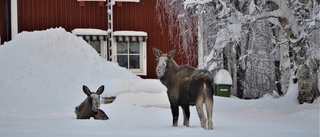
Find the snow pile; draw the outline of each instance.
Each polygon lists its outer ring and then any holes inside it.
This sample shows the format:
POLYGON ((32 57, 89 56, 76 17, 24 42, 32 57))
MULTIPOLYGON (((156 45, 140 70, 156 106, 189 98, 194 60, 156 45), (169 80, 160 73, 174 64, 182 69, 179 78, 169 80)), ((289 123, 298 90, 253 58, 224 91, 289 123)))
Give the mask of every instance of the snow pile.
POLYGON ((114 104, 118 105, 122 108, 128 106, 137 105, 135 106, 152 107, 169 108, 169 102, 166 91, 167 90, 165 86, 158 80, 149 79, 143 80, 132 80, 120 79, 116 79, 111 81, 110 80, 112 86, 116 87, 116 91, 107 93, 110 96, 117 96, 117 98, 114 102, 114 104), (127 94, 122 94, 122 93, 126 93, 127 94))
MULTIPOLYGON (((108 92, 117 95, 118 85, 113 85, 113 80, 118 80, 126 79, 126 81, 138 81, 142 79, 114 63, 109 62, 99 56, 95 50, 82 39, 60 28, 43 31, 29 32, 23 32, 15 37, 12 41, 6 43, 0 47, 0 65, 1 63, 0 80, 1 94, 10 96, 8 97, 2 95, 0 100, 1 106, 0 115, 4 113, 8 110, 15 111, 10 109, 22 108, 25 112, 31 107, 37 108, 38 113, 48 107, 52 109, 70 109, 80 103, 86 97, 82 90, 82 85, 87 85, 92 91, 96 91, 101 84, 106 86, 103 96, 107 96, 108 92)), ((29 111, 35 111, 33 109, 29 111)))
POLYGON ((224 69, 220 69, 217 73, 214 78, 214 83, 217 84, 223 84, 232 85, 232 80, 231 76, 228 71, 224 69))

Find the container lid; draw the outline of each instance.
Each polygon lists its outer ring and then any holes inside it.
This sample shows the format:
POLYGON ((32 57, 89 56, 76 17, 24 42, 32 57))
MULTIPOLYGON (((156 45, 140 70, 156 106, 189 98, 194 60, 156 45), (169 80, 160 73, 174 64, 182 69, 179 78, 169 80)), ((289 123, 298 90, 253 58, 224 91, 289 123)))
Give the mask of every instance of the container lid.
POLYGON ((232 78, 230 74, 227 70, 224 69, 220 69, 217 73, 214 78, 214 83, 217 84, 221 84, 232 85, 232 78))

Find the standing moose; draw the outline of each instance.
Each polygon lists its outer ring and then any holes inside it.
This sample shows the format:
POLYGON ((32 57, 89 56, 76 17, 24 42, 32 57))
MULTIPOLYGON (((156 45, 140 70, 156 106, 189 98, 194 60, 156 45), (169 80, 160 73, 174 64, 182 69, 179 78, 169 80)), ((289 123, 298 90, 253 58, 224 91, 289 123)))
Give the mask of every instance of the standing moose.
POLYGON ((213 128, 212 116, 213 110, 213 96, 214 92, 213 83, 213 78, 212 74, 208 71, 203 69, 196 69, 189 66, 179 66, 173 59, 177 51, 174 49, 168 52, 168 54, 163 54, 159 49, 153 48, 153 54, 158 58, 158 64, 156 68, 156 72, 158 77, 163 85, 167 86, 167 93, 170 103, 171 110, 173 118, 173 127, 178 126, 179 106, 183 108, 184 120, 183 125, 188 127, 189 125, 190 112, 189 107, 191 105, 196 105, 196 107, 202 128, 212 130, 213 128), (207 112, 208 121, 207 120, 203 111, 203 104, 205 104, 207 112), (208 122, 208 129, 206 123, 208 122))
POLYGON ((104 85, 100 86, 97 92, 91 92, 87 86, 83 85, 83 91, 87 96, 87 97, 80 105, 75 108, 75 112, 77 117, 77 119, 89 119, 92 117, 95 119, 103 120, 107 120, 109 119, 107 115, 104 112, 104 111, 99 108, 100 106, 100 95, 103 93, 104 89, 104 85))

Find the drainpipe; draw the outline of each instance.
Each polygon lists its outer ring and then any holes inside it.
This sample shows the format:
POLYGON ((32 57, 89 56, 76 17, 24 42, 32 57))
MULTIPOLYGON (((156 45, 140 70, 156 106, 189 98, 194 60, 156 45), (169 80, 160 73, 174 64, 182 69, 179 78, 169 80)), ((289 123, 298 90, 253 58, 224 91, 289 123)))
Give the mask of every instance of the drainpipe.
POLYGON ((11 36, 11 2, 10 0, 6 0, 6 28, 7 40, 5 41, 10 41, 12 37, 11 36))

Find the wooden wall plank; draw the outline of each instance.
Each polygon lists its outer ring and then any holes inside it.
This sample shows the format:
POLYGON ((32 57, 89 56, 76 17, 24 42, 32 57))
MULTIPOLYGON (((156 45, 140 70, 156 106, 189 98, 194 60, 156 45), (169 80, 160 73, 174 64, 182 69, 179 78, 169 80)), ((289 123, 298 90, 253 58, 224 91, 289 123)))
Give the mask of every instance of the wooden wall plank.
POLYGON ((0 44, 2 44, 6 41, 8 41, 7 36, 7 32, 6 19, 7 21, 6 12, 6 0, 0 0, 0 30, 1 42, 0 44))
POLYGON ((18 18, 19 22, 18 26, 19 32, 26 31, 40 30, 57 27, 62 27, 69 31, 73 30, 75 28, 94 28, 107 30, 107 23, 99 23, 103 20, 107 20, 106 6, 99 6, 99 2, 86 1, 84 6, 81 6, 77 0, 27 0, 29 1, 23 0, 18 0, 18 18))

